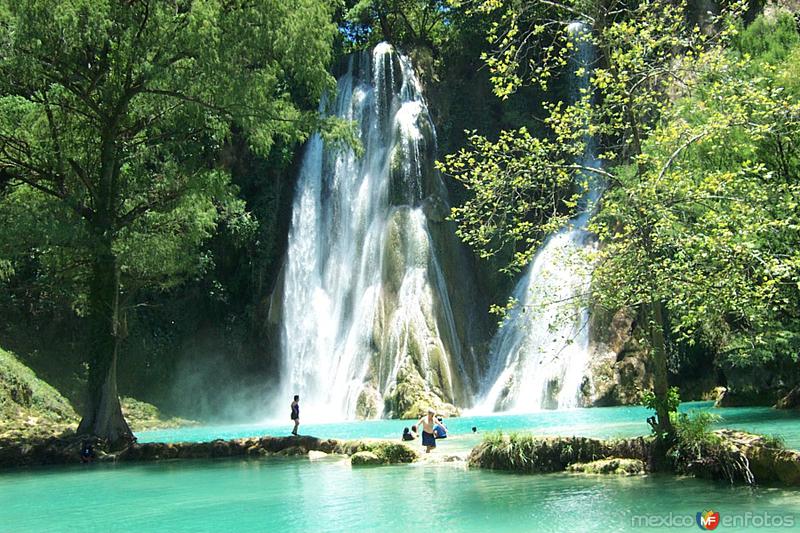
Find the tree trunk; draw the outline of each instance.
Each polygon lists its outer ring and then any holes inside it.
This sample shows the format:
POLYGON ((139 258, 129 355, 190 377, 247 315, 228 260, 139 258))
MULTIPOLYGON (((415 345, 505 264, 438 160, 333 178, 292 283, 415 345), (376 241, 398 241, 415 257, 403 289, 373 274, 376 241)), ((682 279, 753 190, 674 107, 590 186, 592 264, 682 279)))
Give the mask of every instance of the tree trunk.
POLYGON ((107 441, 112 448, 119 448, 133 441, 133 434, 123 416, 117 390, 116 368, 119 343, 119 274, 115 257, 109 239, 102 236, 95 252, 89 298, 90 342, 88 388, 88 394, 83 418, 78 429, 78 434, 91 434, 107 441))
POLYGON ((655 301, 651 303, 652 312, 651 329, 651 336, 654 372, 654 392, 657 402, 656 407, 658 433, 674 434, 674 429, 670 421, 668 404, 669 388, 667 374, 667 357, 664 331, 663 304, 659 301, 655 301))

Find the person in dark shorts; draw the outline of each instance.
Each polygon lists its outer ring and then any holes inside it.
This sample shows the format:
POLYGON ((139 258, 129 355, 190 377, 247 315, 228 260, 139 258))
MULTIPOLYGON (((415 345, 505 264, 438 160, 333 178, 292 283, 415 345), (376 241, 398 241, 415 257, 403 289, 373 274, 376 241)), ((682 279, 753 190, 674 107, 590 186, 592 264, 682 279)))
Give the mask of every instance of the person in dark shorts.
POLYGON ((292 435, 298 436, 297 432, 299 425, 299 418, 300 414, 299 401, 299 395, 295 395, 292 403, 291 404, 291 418, 294 422, 294 427, 292 431, 292 435))
POLYGON ((85 464, 92 462, 95 457, 95 453, 92 444, 88 441, 83 441, 80 452, 80 456, 81 462, 85 464))
POLYGON ((416 426, 421 427, 422 440, 422 444, 426 449, 426 453, 430 453, 430 451, 436 447, 436 440, 434 434, 434 427, 437 422, 434 416, 435 412, 429 408, 427 415, 419 419, 416 426))

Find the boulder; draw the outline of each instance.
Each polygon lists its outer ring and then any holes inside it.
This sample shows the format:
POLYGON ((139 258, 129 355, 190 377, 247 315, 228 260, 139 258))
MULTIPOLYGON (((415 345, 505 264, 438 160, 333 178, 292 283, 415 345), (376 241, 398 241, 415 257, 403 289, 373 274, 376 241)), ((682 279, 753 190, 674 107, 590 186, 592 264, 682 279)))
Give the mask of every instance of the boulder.
POLYGON ((775 408, 780 409, 800 409, 800 386, 797 386, 794 388, 776 402, 775 408))
POLYGON ((386 396, 386 411, 396 418, 407 419, 417 419, 427 413, 428 409, 432 409, 438 414, 447 418, 461 415, 459 409, 450 403, 445 401, 425 383, 412 363, 408 361, 398 373, 396 385, 392 388, 386 396))
POLYGON ((770 406, 775 405, 779 397, 778 391, 771 389, 761 389, 749 386, 748 387, 732 388, 726 388, 717 398, 715 402, 715 407, 733 407, 756 406, 770 406))
POLYGON ((645 464, 641 459, 619 458, 616 457, 584 463, 575 463, 568 466, 566 470, 574 473, 597 474, 632 475, 639 475, 645 473, 645 464))
POLYGON ((308 456, 309 460, 313 461, 325 459, 325 458, 329 457, 329 454, 319 451, 315 450, 311 450, 308 452, 308 456))
POLYGON ((375 453, 368 451, 360 451, 352 455, 350 459, 352 466, 361 466, 380 465, 384 463, 375 453))

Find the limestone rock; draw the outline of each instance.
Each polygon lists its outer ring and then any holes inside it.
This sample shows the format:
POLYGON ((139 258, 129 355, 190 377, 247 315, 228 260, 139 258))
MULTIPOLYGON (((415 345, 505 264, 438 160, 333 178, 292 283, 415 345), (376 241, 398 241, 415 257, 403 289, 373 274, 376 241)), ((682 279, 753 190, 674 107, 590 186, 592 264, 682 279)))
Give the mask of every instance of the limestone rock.
POLYGON ((360 451, 352 455, 350 460, 353 466, 360 466, 379 465, 384 462, 374 453, 369 451, 360 451))
POLYGON ((432 409, 438 414, 445 417, 459 416, 460 412, 455 406, 442 400, 438 395, 428 388, 414 368, 404 367, 398 374, 397 383, 387 396, 386 403, 387 409, 395 418, 408 419, 416 419, 427 413, 427 409, 432 409))
POLYGON ((329 454, 319 451, 315 450, 311 450, 308 452, 308 456, 309 460, 313 461, 325 459, 325 458, 329 457, 329 454))
POLYGON ((780 409, 796 409, 800 408, 800 386, 797 386, 787 394, 780 399, 778 401, 775 405, 775 408, 780 409))
POLYGON ((447 204, 437 195, 429 195, 424 201, 422 205, 423 212, 428 220, 439 223, 444 222, 449 214, 449 209, 447 204))
POLYGON ((636 404, 639 400, 639 390, 652 388, 652 371, 647 350, 637 339, 634 315, 628 310, 622 309, 611 315, 604 310, 595 308, 592 312, 590 330, 592 337, 590 343, 591 355, 588 371, 581 388, 583 406, 603 406, 636 404))
POLYGON ((358 396, 356 407, 356 416, 360 419, 371 419, 378 418, 381 414, 382 410, 381 403, 381 398, 380 393, 373 387, 367 384, 358 396))
POLYGON ((645 465, 643 461, 639 459, 619 458, 615 457, 613 458, 603 459, 586 463, 575 463, 568 466, 566 471, 575 473, 596 474, 637 475, 645 473, 645 465))

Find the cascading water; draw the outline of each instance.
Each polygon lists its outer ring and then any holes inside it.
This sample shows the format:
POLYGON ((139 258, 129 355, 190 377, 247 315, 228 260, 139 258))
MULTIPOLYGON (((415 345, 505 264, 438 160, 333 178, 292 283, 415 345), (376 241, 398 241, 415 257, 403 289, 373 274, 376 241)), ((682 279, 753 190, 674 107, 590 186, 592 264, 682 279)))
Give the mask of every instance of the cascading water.
MULTIPOLYGON (((592 176, 586 176, 589 186, 581 201, 583 213, 545 241, 515 287, 514 296, 518 303, 510 312, 490 345, 491 366, 484 384, 483 394, 474 410, 478 412, 503 411, 528 411, 546 408, 565 408, 578 406, 581 386, 587 367, 589 353, 588 296, 590 285, 590 268, 586 256, 586 248, 595 245, 592 237, 585 229, 591 209, 599 194, 599 184, 592 176)), ((589 73, 594 57, 593 46, 583 35, 589 29, 580 22, 569 24, 568 31, 576 47, 570 64, 570 87, 574 101, 589 87, 589 73)), ((593 141, 587 137, 585 151, 580 164, 586 167, 598 168, 593 141)))
POLYGON ((419 85, 409 61, 384 42, 370 51, 349 57, 347 72, 339 79, 335 102, 322 102, 320 109, 357 123, 364 154, 358 155, 352 149, 326 145, 319 136, 312 137, 306 149, 295 196, 284 276, 281 333, 282 370, 279 402, 300 394, 304 413, 326 419, 379 416, 402 408, 398 381, 425 398, 452 403, 464 403, 472 396, 477 364, 461 345, 439 255, 432 243, 429 212, 447 204, 445 189, 433 166, 436 155, 435 133, 419 85))

